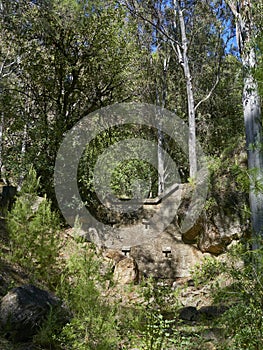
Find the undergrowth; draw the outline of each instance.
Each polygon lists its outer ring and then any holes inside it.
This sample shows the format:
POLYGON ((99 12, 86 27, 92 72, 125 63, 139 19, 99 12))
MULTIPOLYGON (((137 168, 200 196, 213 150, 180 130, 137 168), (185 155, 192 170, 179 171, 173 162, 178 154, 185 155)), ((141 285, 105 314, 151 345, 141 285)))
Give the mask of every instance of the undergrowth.
POLYGON ((197 284, 203 284, 209 281, 213 281, 211 292, 215 303, 225 304, 229 307, 216 322, 214 325, 223 329, 225 341, 218 344, 218 349, 223 350, 257 350, 262 349, 263 337, 263 249, 259 249, 254 251, 250 251, 241 243, 237 243, 229 252, 227 258, 222 263, 215 259, 206 259, 201 267, 197 267, 193 273, 194 278, 197 284), (218 276, 223 276, 224 282, 222 286, 219 281, 218 276))
MULTIPOLYGON (((65 248, 70 255, 62 262, 58 259, 60 251, 59 222, 48 201, 44 198, 40 205, 35 207, 39 182, 33 169, 31 169, 28 178, 12 210, 7 216, 10 244, 10 254, 6 258, 19 264, 33 275, 33 279, 49 286, 66 304, 71 316, 67 324, 61 328, 58 321, 58 315, 52 310, 39 332, 32 341, 41 349, 76 350, 128 350, 135 348, 142 350, 201 350, 206 348, 206 341, 203 336, 202 323, 196 326, 184 324, 179 318, 179 310, 181 306, 178 302, 179 289, 174 291, 169 287, 151 278, 144 279, 138 287, 140 301, 126 307, 122 306, 107 294, 107 289, 117 290, 112 278, 112 266, 102 274, 103 262, 95 247, 76 238, 69 242, 69 246, 65 248)), ((263 249, 250 252, 240 243, 231 248, 226 259, 208 258, 193 270, 193 277, 196 287, 210 283, 214 303, 226 305, 227 309, 218 319, 210 322, 210 326, 222 329, 224 334, 223 340, 216 343, 216 348, 222 350, 257 350, 262 348, 263 332, 263 249)))

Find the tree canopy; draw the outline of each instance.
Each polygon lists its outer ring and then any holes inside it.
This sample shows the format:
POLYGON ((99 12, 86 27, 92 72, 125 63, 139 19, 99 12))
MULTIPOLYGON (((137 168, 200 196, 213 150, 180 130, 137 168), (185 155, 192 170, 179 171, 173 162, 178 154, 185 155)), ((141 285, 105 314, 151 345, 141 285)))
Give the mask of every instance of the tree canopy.
MULTIPOLYGON (((121 102, 145 102, 168 108, 189 125, 189 157, 184 156, 170 138, 156 130, 147 131, 142 128, 127 128, 121 137, 137 137, 144 134, 159 144, 159 148, 169 153, 177 164, 183 181, 194 178, 200 163, 195 151, 196 139, 200 141, 208 159, 217 159, 230 149, 239 149, 245 143, 245 130, 242 113, 243 108, 242 97, 245 82, 243 73, 248 71, 245 63, 246 47, 253 48, 260 62, 262 58, 262 34, 261 3, 225 1, 147 1, 83 1, 68 0, 36 1, 21 0, 12 2, 3 0, 0 5, 1 17, 0 85, 1 91, 0 153, 1 173, 4 180, 21 186, 24 176, 32 164, 41 178, 42 191, 47 192, 49 197, 54 199, 53 173, 57 152, 65 135, 79 120, 102 107, 121 102)), ((167 159, 159 151, 159 185, 156 172, 139 162, 118 165, 121 173, 128 171, 127 183, 122 185, 126 192, 130 191, 128 178, 133 174, 143 173, 142 178, 148 178, 149 173, 155 193, 160 193, 160 186, 170 177, 165 173, 167 159)), ((81 166, 92 174, 97 155, 111 144, 120 140, 120 131, 110 130, 102 139, 98 138, 87 151, 85 161, 81 166)), ((250 73, 257 81, 258 91, 262 95, 262 70, 257 62, 250 73)), ((88 187, 81 189, 91 197, 92 186, 82 172, 80 183, 88 187)), ((112 181, 119 192, 117 177, 112 181)), ((251 171, 262 166, 251 164, 251 171)), ((261 115, 254 119, 261 125, 261 115)))

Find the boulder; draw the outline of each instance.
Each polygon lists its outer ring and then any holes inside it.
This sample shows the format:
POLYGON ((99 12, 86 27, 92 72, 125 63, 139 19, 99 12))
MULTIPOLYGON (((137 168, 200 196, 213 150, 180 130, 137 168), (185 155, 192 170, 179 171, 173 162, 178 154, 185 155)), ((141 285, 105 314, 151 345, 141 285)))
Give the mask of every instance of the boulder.
POLYGON ((211 319, 221 316, 228 308, 226 306, 222 305, 216 306, 218 305, 209 305, 207 306, 202 306, 198 311, 200 318, 211 319))
POLYGON ((198 319, 198 309, 197 311, 196 307, 190 306, 189 306, 182 308, 179 312, 179 317, 181 320, 188 321, 197 321, 198 319))
POLYGON ((116 266, 120 261, 125 259, 124 253, 123 255, 120 251, 113 249, 106 249, 102 254, 103 258, 107 261, 111 262, 114 265, 112 266, 116 266))
POLYGON ((101 275, 106 276, 109 272, 110 271, 114 271, 115 269, 116 264, 117 264, 122 260, 126 258, 120 251, 113 249, 103 249, 101 253, 103 259, 102 263, 100 267, 100 271, 101 275))
POLYGON ((225 252, 226 251, 226 247, 231 241, 231 239, 225 240, 223 240, 219 232, 216 227, 210 226, 201 236, 198 245, 199 249, 203 252, 208 252, 215 255, 218 255, 225 252))
POLYGON ((198 237, 204 232, 205 228, 205 226, 203 220, 200 218, 198 219, 190 229, 183 233, 182 234, 182 238, 184 242, 184 243, 191 244, 195 243, 198 237))
POLYGON ((174 280, 180 278, 187 278, 191 276, 191 270, 196 264, 201 262, 203 255, 196 247, 184 243, 176 232, 165 231, 150 243, 139 246, 131 247, 131 255, 137 262, 141 273, 146 276, 152 276, 156 278, 172 279, 174 280), (167 255, 166 248, 170 248, 171 252, 167 255))
POLYGON ((136 262, 133 258, 129 257, 124 258, 126 259, 121 260, 115 265, 114 274, 114 281, 122 285, 134 283, 137 283, 139 279, 139 272, 138 267, 136 262))
POLYGON ((242 235, 246 233, 247 227, 240 222, 234 218, 230 218, 226 216, 220 216, 218 215, 214 217, 213 222, 209 222, 205 231, 201 234, 200 239, 198 245, 199 249, 203 252, 208 252, 212 254, 218 255, 226 252, 228 246, 233 240, 240 239, 242 235))
POLYGON ((68 314, 66 310, 62 305, 60 299, 48 292, 31 285, 25 285, 20 287, 14 288, 7 293, 3 298, 0 305, 0 324, 7 338, 17 342, 18 341, 26 341, 32 338, 39 330, 51 310, 56 310, 59 317, 58 320, 63 326, 68 320, 68 314))
POLYGON ((11 209, 13 202, 14 204, 16 193, 17 195, 17 189, 15 186, 11 186, 7 185, 2 187, 1 199, 0 203, 1 207, 6 208, 9 210, 11 209))
POLYGON ((179 318, 185 321, 200 321, 205 319, 207 320, 216 318, 222 315, 227 309, 227 307, 223 305, 218 306, 214 305, 210 305, 206 306, 203 306, 199 309, 193 306, 186 306, 179 310, 179 318))

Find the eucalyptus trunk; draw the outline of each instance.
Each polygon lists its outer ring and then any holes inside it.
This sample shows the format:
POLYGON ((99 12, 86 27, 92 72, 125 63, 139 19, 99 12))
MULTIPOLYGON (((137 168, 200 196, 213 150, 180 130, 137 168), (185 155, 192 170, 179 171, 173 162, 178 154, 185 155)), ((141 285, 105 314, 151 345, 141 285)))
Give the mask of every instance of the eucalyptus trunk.
MULTIPOLYGON (((159 118, 159 127, 157 132, 158 146, 157 154, 158 164, 158 195, 160 195, 164 192, 165 186, 165 166, 164 143, 164 137, 162 129, 162 115, 160 115, 159 118)), ((167 72, 169 65, 169 57, 164 57, 163 62, 163 69, 161 81, 162 81, 161 88, 161 93, 158 92, 158 86, 156 86, 156 98, 157 104, 163 108, 165 108, 166 103, 167 89, 167 72)))
POLYGON ((236 35, 242 60, 244 75, 243 100, 243 108, 246 138, 246 143, 248 159, 248 166, 250 177, 250 191, 249 196, 253 237, 253 249, 259 248, 259 242, 262 238, 263 234, 263 195, 262 191, 263 167, 263 157, 262 150, 263 146, 262 131, 262 119, 260 99, 257 82, 253 74, 256 64, 256 53, 253 41, 253 33, 255 26, 252 15, 252 4, 250 0, 241 2, 227 1, 236 19, 236 35))
POLYGON ((252 227, 255 241, 252 245, 255 250, 258 246, 258 238, 262 238, 263 234, 263 195, 262 190, 263 168, 263 162, 262 149, 263 145, 262 134, 261 107, 257 83, 253 75, 252 71, 255 67, 256 63, 255 51, 253 47, 251 47, 241 56, 245 74, 244 78, 243 101, 243 107, 246 137, 246 143, 248 159, 248 168, 250 172, 250 191, 249 196, 252 227))
POLYGON ((182 8, 181 7, 180 1, 174 0, 174 5, 175 13, 179 13, 178 14, 181 36, 181 45, 177 44, 176 47, 173 45, 175 51, 178 57, 180 63, 183 69, 184 75, 186 82, 188 112, 189 134, 188 138, 189 158, 189 166, 190 178, 195 178, 197 171, 197 165, 196 142, 196 133, 195 110, 195 104, 193 88, 192 81, 192 77, 189 64, 188 53, 188 38, 187 40, 185 21, 182 8))
POLYGON ((158 195, 161 195, 164 191, 165 176, 164 161, 163 141, 163 133, 161 129, 158 129, 158 171, 158 195))

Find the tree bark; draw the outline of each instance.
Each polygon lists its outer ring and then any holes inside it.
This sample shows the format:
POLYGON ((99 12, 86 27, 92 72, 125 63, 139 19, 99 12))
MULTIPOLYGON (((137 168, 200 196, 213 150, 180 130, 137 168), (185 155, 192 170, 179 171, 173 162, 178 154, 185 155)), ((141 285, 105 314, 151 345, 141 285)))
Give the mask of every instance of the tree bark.
POLYGON ((262 120, 261 105, 257 82, 253 74, 256 64, 256 55, 255 48, 253 44, 253 36, 254 24, 252 16, 251 0, 238 2, 228 1, 229 6, 236 19, 236 35, 243 66, 244 75, 243 98, 243 109, 246 138, 246 143, 248 159, 248 167, 250 178, 250 189, 249 198, 251 214, 251 219, 253 238, 253 249, 257 249, 263 236, 263 195, 262 191, 263 167, 263 157, 262 120))
POLYGON ((27 136, 28 132, 28 128, 27 124, 25 124, 23 134, 23 136, 21 148, 21 163, 22 167, 20 175, 18 181, 17 188, 18 192, 21 190, 26 174, 25 170, 23 170, 23 164, 25 159, 26 151, 27 136))
POLYGON ((188 109, 189 136, 188 140, 189 154, 189 166, 190 178, 195 178, 197 171, 197 165, 196 142, 196 134, 195 111, 195 105, 191 73, 189 64, 188 55, 188 42, 186 32, 185 22, 183 14, 179 1, 174 0, 174 8, 178 15, 180 27, 181 35, 182 46, 177 45, 176 51, 183 69, 186 82, 188 109))
POLYGON ((261 109, 260 98, 258 92, 258 88, 257 83, 251 71, 255 66, 256 63, 255 50, 251 47, 248 52, 243 53, 242 60, 245 74, 244 78, 243 99, 243 106, 246 137, 246 143, 248 158, 248 168, 250 172, 250 191, 249 196, 251 215, 251 220, 254 239, 253 246, 254 249, 258 248, 259 244, 258 240, 263 237, 263 195, 262 190, 263 168, 263 162, 262 149, 263 145, 262 134, 261 109), (259 188, 256 187, 259 183, 259 188))
MULTIPOLYGON (((158 148, 157 152, 158 166, 158 195, 160 195, 164 192, 165 186, 165 167, 164 144, 164 136, 162 130, 162 115, 160 115, 159 118, 159 127, 157 133, 158 148)), ((161 87, 161 93, 158 92, 158 86, 156 86, 156 100, 157 104, 163 108, 165 108, 166 103, 167 89, 167 72, 169 64, 169 57, 164 57, 163 62, 162 82, 161 87)))
POLYGON ((0 174, 2 179, 3 173, 2 175, 3 158, 3 142, 4 126, 4 114, 2 111, 1 115, 0 126, 0 174))
POLYGON ((158 129, 158 156, 158 195, 160 195, 164 192, 165 180, 164 160, 163 141, 163 133, 161 129, 158 129))

